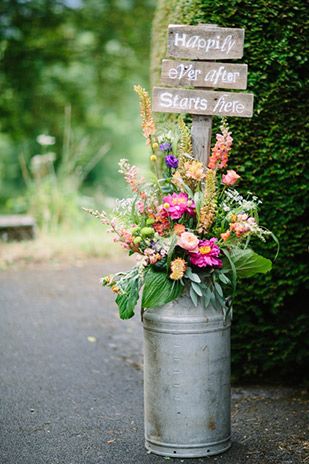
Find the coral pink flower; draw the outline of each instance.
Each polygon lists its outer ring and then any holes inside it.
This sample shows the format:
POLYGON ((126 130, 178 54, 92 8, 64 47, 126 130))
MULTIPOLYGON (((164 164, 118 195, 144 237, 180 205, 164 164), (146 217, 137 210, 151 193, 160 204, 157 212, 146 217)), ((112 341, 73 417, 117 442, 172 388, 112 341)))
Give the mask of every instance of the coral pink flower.
POLYGON ((193 201, 188 199, 188 194, 180 192, 182 193, 174 193, 163 198, 163 206, 165 210, 172 219, 178 219, 186 213, 192 216, 195 212, 195 205, 193 201))
POLYGON ((184 232, 185 232, 185 226, 182 224, 175 224, 174 226, 174 230, 175 234, 179 236, 184 232))
POLYGON ((229 230, 224 233, 221 233, 221 237, 223 240, 224 241, 228 240, 231 234, 229 230))
POLYGON ((139 200, 136 203, 136 207, 139 212, 139 213, 143 214, 145 210, 145 205, 143 201, 139 200))
POLYGON ((223 169, 227 165, 229 153, 231 149, 233 140, 229 131, 228 125, 225 122, 220 128, 223 134, 216 134, 216 143, 212 150, 212 154, 209 160, 208 168, 213 169, 223 169))
POLYGON ((166 219, 162 219, 159 221, 154 223, 152 226, 159 235, 163 236, 165 233, 170 227, 170 222, 166 219))
POLYGON ((177 245, 184 249, 188 251, 193 251, 198 248, 199 241, 198 237, 192 233, 190 232, 183 232, 179 238, 178 237, 177 245))
POLYGON ((222 183, 227 186, 231 186, 235 184, 238 180, 241 177, 233 170, 228 170, 226 175, 222 175, 222 183))
POLYGON ((192 264, 200 268, 209 266, 214 267, 222 267, 222 260, 217 257, 220 255, 220 248, 216 245, 217 239, 212 237, 210 240, 199 240, 198 247, 195 251, 189 253, 190 260, 192 264))

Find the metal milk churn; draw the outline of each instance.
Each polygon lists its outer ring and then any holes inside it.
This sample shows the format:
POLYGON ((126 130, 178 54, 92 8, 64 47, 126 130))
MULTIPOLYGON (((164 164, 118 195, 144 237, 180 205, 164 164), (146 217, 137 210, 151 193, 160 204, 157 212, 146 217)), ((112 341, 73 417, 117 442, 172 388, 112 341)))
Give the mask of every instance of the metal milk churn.
POLYGON ((231 446, 230 433, 230 320, 225 321, 222 313, 210 307, 205 310, 203 306, 194 307, 191 300, 187 295, 161 307, 148 310, 144 313, 144 398, 145 420, 145 445, 148 450, 159 455, 175 457, 200 457, 217 454, 225 451, 231 446))

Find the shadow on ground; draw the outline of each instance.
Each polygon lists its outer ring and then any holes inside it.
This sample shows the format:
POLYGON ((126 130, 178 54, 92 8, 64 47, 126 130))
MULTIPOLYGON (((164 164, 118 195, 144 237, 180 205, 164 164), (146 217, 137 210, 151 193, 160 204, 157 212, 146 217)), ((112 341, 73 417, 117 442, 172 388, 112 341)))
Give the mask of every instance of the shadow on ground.
MULTIPOLYGON (((1 399, 0 404, 0 455, 2 464, 153 464, 186 462, 181 459, 167 459, 146 453, 143 442, 142 328, 138 316, 130 321, 120 321, 109 290, 100 288, 99 278, 104 274, 120 268, 120 263, 99 264, 95 262, 79 267, 44 267, 0 273, 0 311, 1 317, 0 340, 1 353, 0 376, 1 399)), ((233 426, 233 447, 221 456, 188 460, 189 464, 298 464, 309 461, 306 433, 306 396, 300 388, 233 388, 232 422, 233 426)))

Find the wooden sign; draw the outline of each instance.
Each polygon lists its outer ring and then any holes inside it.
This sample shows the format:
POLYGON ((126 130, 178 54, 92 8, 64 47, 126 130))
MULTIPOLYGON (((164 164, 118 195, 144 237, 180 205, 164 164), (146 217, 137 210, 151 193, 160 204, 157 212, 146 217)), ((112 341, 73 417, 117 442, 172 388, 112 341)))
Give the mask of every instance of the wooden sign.
POLYGON ((242 58, 243 54, 244 36, 244 29, 233 28, 213 27, 202 25, 195 26, 177 25, 170 25, 168 28, 168 55, 171 57, 192 59, 195 60, 204 60, 211 59, 215 60, 228 59, 237 59, 242 58))
POLYGON ((188 113, 192 115, 192 126, 191 131, 192 139, 193 155, 207 166, 210 151, 212 116, 226 116, 251 117, 253 113, 253 94, 221 91, 205 90, 200 88, 246 89, 247 83, 247 65, 204 61, 197 60, 225 60, 242 58, 244 43, 244 29, 219 27, 214 24, 204 24, 196 26, 178 25, 168 25, 168 57, 188 60, 192 61, 162 60, 161 84, 174 87, 154 87, 153 92, 153 111, 171 113, 188 113), (175 88, 176 86, 185 87, 198 87, 199 90, 175 88))
POLYGON ((212 62, 190 61, 186 61, 162 60, 161 84, 172 85, 200 87, 208 87, 234 89, 246 89, 247 85, 247 64, 236 64, 212 62))
POLYGON ((187 90, 175 88, 167 88, 155 87, 153 90, 153 110, 156 112, 181 113, 187 113, 201 115, 233 116, 244 117, 251 117, 253 113, 253 94, 245 93, 237 93, 201 90, 187 90))

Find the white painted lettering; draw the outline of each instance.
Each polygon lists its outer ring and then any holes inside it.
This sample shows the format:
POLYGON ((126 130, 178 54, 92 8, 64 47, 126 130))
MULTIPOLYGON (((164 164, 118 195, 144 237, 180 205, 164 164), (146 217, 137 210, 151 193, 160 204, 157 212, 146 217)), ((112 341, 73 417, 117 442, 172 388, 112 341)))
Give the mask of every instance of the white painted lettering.
POLYGON ((214 107, 214 112, 219 111, 217 112, 222 112, 225 102, 224 97, 226 96, 224 95, 220 96, 220 97, 216 103, 214 107))
POLYGON ((205 76, 204 81, 209 82, 213 82, 215 78, 216 72, 216 70, 211 70, 210 72, 209 70, 205 76))
POLYGON ((204 111, 208 109, 207 108, 208 104, 207 99, 203 99, 205 98, 201 99, 200 104, 200 109, 204 111))
POLYGON ((214 79, 214 84, 217 84, 218 83, 222 73, 224 69, 224 66, 220 66, 220 67, 217 71, 215 81, 214 79))
POLYGON ((187 34, 183 33, 183 34, 176 33, 174 42, 175 46, 181 46, 185 47, 186 45, 186 40, 187 34))
POLYGON ((204 49, 206 46, 206 40, 202 38, 200 38, 198 42, 198 49, 204 49))
POLYGON ((160 104, 162 107, 169 108, 171 107, 173 103, 172 98, 173 98, 173 94, 168 92, 163 92, 165 93, 160 94, 160 104))
POLYGON ((235 107, 235 111, 239 114, 243 113, 244 112, 245 106, 243 104, 239 102, 234 102, 236 103, 235 107))
POLYGON ((168 73, 168 77, 171 79, 176 79, 178 75, 177 69, 175 68, 171 68, 168 73))
MULTIPOLYGON (((179 107, 183 109, 187 109, 188 107, 188 98, 182 98, 179 103, 179 107)), ((189 107, 190 109, 190 106, 189 107)))
POLYGON ((199 38, 199 36, 194 36, 190 37, 185 46, 188 48, 195 48, 198 42, 199 38))
POLYGON ((216 44, 215 40, 208 39, 210 40, 206 41, 208 42, 206 48, 206 52, 207 52, 211 49, 215 48, 215 42, 216 44))
POLYGON ((222 46, 221 45, 221 50, 222 52, 226 51, 227 56, 229 54, 231 50, 234 46, 236 42, 236 41, 232 39, 232 35, 228 35, 224 40, 222 46))

